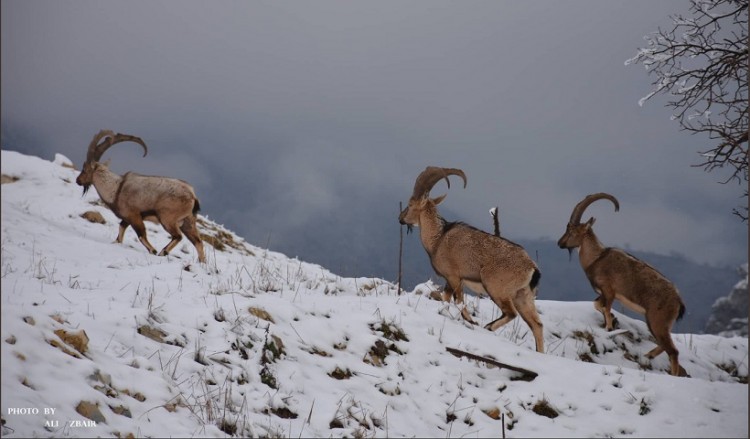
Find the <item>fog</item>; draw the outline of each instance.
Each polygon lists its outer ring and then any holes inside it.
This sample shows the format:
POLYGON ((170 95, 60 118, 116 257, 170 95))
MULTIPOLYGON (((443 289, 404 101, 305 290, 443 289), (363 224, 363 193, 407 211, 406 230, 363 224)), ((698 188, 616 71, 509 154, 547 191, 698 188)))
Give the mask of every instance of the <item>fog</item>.
MULTIPOLYGON (((488 208, 499 205, 503 235, 511 239, 560 238, 573 206, 589 193, 607 191, 620 199, 620 213, 604 202, 591 206, 588 213, 597 217, 596 232, 606 244, 666 254, 681 253, 700 263, 736 265, 747 260, 747 226, 730 212, 743 202, 741 185, 716 183, 729 176, 692 167, 701 161, 700 152, 711 147, 708 139, 682 132, 659 97, 639 106, 637 101, 652 89, 645 68, 623 64, 644 44, 643 35, 669 25, 668 15, 688 10, 685 1, 451 2, 444 1, 360 2, 44 1, 2 1, 2 147, 48 158, 60 152, 80 166, 92 135, 104 128, 143 137, 150 154, 142 159, 138 145, 121 144, 106 153, 113 169, 184 178, 196 187, 204 214, 236 231, 249 241, 315 262, 366 269, 369 258, 396 258, 399 237, 398 204, 407 201, 417 175, 428 165, 462 168, 468 176, 468 186, 437 184, 432 194, 449 193, 440 210, 448 220, 462 220, 491 231, 488 208)), ((404 238, 411 255, 422 251, 415 234, 404 238)))

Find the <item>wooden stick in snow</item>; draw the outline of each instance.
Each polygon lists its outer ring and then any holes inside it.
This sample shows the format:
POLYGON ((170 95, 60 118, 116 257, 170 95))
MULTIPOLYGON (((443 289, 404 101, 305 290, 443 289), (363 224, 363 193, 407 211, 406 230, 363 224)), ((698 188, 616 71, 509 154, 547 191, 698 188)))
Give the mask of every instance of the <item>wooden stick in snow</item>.
POLYGON ((494 226, 494 235, 499 237, 500 235, 500 231, 498 213, 498 207, 495 207, 489 210, 492 217, 494 226))
MULTIPOLYGON (((403 227, 404 226, 400 225, 400 232, 399 251, 398 266, 398 270, 397 285, 398 295, 401 295, 401 290, 402 268, 402 258, 403 236, 403 227)), ((403 211, 401 201, 399 203, 399 212, 403 211)))
POLYGON ((506 364, 490 358, 470 353, 450 347, 446 347, 447 351, 457 357, 465 357, 492 365, 501 368, 505 368, 522 374, 522 379, 526 381, 531 381, 539 375, 536 372, 523 368, 506 364))

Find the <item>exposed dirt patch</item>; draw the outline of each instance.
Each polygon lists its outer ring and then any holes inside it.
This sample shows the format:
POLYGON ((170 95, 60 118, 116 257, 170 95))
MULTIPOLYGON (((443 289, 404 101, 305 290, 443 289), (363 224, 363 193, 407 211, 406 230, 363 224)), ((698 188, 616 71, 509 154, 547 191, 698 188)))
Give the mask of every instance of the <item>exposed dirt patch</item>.
POLYGON ((333 371, 328 373, 329 376, 338 380, 349 379, 352 375, 351 371, 348 369, 342 369, 337 366, 333 371))
POLYGON ((544 416, 552 419, 556 418, 559 414, 549 403, 550 402, 545 399, 537 401, 537 402, 532 409, 533 412, 541 416, 544 416))
POLYGON ((394 323, 390 323, 384 321, 374 324, 370 324, 370 328, 375 331, 381 332, 385 338, 394 341, 409 341, 409 340, 404 331, 394 323))
POLYGON ((299 416, 286 407, 280 407, 278 408, 271 408, 267 410, 267 414, 269 412, 281 418, 288 419, 295 419, 299 416))
POLYGON ((593 333, 589 331, 583 331, 577 330, 572 333, 572 337, 578 339, 586 341, 589 347, 591 354, 596 355, 601 354, 595 342, 593 333))

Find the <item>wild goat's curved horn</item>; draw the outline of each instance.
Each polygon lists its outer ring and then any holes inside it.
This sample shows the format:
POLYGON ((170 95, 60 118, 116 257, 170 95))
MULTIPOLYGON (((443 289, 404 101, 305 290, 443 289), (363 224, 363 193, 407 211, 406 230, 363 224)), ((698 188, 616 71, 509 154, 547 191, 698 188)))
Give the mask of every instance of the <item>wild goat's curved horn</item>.
POLYGON ((90 144, 88 149, 86 161, 99 161, 104 152, 114 144, 127 141, 131 141, 140 144, 144 150, 144 158, 147 154, 147 147, 144 141, 140 138, 135 136, 117 133, 117 134, 110 130, 100 130, 100 132, 95 135, 90 144), (98 143, 104 136, 107 136, 102 143, 98 143))
POLYGON ((102 137, 107 135, 114 136, 114 133, 110 130, 101 130, 96 134, 95 134, 89 146, 87 151, 86 162, 97 161, 101 158, 101 154, 97 154, 97 146, 102 137))
POLYGON ((462 170, 455 168, 445 168, 429 166, 417 177, 415 184, 412 198, 420 198, 428 194, 434 185, 440 180, 445 178, 449 188, 450 186, 449 175, 458 175, 464 180, 464 187, 466 187, 467 181, 466 175, 462 170))
POLYGON ((599 193, 591 194, 585 197, 582 201, 577 204, 572 213, 570 219, 569 224, 579 224, 582 216, 587 207, 597 200, 602 199, 608 199, 613 203, 615 207, 615 211, 619 211, 619 203, 617 199, 613 196, 606 193, 601 192, 599 193))

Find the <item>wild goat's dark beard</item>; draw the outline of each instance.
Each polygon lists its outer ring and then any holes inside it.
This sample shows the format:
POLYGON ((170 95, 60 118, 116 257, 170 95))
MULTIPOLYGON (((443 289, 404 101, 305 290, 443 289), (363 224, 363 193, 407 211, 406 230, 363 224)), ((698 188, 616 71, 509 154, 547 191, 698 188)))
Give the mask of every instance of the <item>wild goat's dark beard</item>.
POLYGON ((413 226, 411 224, 407 224, 407 235, 411 233, 412 233, 413 229, 413 226))
POLYGON ((84 185, 83 188, 82 197, 84 194, 85 196, 88 191, 90 187, 90 185, 84 185))
POLYGON ((572 255, 573 249, 571 248, 567 248, 567 249, 569 253, 569 262, 572 261, 572 255))

